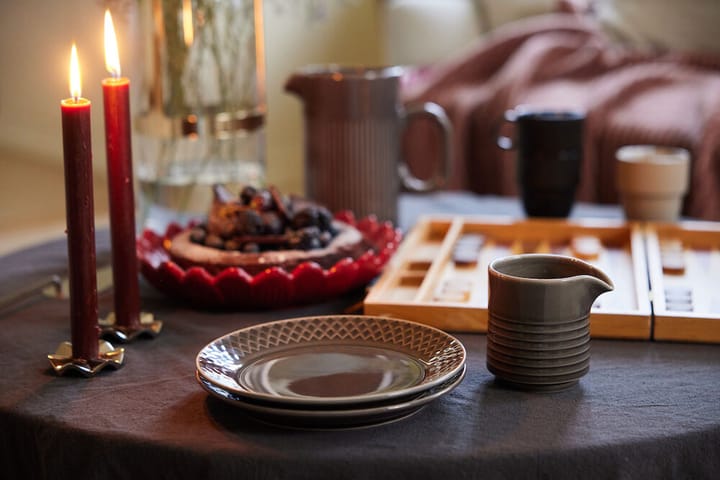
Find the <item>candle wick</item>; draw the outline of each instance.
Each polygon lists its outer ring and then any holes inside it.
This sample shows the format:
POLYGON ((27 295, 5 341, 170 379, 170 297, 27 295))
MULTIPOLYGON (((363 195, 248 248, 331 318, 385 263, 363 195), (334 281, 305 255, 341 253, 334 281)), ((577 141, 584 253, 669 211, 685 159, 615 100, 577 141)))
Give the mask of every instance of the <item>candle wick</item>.
POLYGON ((73 103, 78 103, 79 98, 80 97, 76 96, 71 97, 73 98, 73 103))

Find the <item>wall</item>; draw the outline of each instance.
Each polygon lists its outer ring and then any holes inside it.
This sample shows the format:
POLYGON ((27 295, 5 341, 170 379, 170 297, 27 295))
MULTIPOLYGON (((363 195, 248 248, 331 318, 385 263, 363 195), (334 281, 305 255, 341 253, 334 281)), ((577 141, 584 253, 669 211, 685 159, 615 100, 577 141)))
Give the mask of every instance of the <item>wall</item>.
POLYGON ((303 187, 302 112, 300 99, 283 92, 284 82, 295 69, 306 64, 335 63, 351 65, 375 65, 379 63, 380 53, 380 37, 377 16, 377 1, 370 0, 315 0, 327 4, 326 19, 308 19, 302 7, 292 2, 284 2, 293 6, 278 10, 271 7, 283 0, 265 1, 268 102, 268 177, 283 191, 301 192, 303 187))
POLYGON ((70 46, 73 41, 77 42, 83 83, 83 95, 93 101, 95 151, 102 150, 102 123, 98 123, 102 114, 100 79, 105 75, 102 48, 102 8, 97 2, 74 0, 59 2, 37 0, 0 2, 0 64, 2 68, 0 76, 0 148, 5 156, 12 153, 59 165, 62 161, 60 119, 60 99, 69 97, 68 79, 70 46))
MULTIPOLYGON (((0 5, 0 153, 3 163, 40 162, 61 169, 62 161, 59 100, 68 97, 68 69, 70 46, 74 40, 78 46, 83 83, 83 95, 93 102, 94 171, 102 180, 105 172, 104 138, 100 81, 105 75, 103 45, 103 11, 107 3, 119 10, 114 14, 120 47, 121 62, 132 81, 133 67, 129 45, 132 33, 133 0, 35 0, 11 1, 3 0, 0 5)), ((302 115, 300 101, 283 91, 284 82, 293 70, 304 64, 316 63, 376 64, 380 55, 375 0, 264 0, 268 113, 267 142, 268 181, 285 191, 302 192, 302 115), (325 13, 322 19, 309 14, 313 5, 325 13)))

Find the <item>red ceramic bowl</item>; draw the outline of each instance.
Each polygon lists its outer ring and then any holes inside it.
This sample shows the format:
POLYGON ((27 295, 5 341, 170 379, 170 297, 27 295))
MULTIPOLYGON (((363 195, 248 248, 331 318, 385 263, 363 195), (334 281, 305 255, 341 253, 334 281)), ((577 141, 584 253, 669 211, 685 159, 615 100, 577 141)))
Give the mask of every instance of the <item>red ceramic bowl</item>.
POLYGON ((153 286, 171 298, 188 303, 195 307, 206 309, 250 309, 275 308, 325 300, 364 286, 379 274, 402 240, 402 233, 389 222, 379 222, 373 215, 357 221, 351 211, 336 213, 335 218, 355 226, 374 247, 356 259, 346 258, 339 261, 331 268, 325 270, 315 262, 304 262, 289 272, 279 267, 269 268, 253 276, 241 268, 229 267, 215 275, 200 267, 182 268, 171 259, 166 247, 167 241, 184 229, 179 224, 171 224, 163 236, 151 230, 145 230, 137 242, 137 251, 142 275, 153 286))

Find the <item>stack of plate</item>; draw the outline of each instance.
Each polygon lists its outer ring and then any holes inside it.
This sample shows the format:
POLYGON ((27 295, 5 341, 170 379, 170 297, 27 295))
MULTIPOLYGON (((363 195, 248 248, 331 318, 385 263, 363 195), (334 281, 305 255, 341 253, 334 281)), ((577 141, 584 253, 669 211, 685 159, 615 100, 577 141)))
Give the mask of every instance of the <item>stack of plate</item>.
POLYGON ((529 390, 561 390, 573 385, 589 371, 590 349, 589 317, 563 323, 526 323, 501 319, 489 312, 487 343, 487 367, 500 381, 529 390))
POLYGON ((196 359, 196 376, 201 386, 212 395, 266 422, 300 428, 350 428, 384 423, 406 417, 418 411, 430 402, 454 389, 464 379, 466 354, 464 347, 457 339, 438 329, 412 322, 390 318, 352 315, 296 318, 257 325, 230 333, 211 342, 200 351, 196 359))

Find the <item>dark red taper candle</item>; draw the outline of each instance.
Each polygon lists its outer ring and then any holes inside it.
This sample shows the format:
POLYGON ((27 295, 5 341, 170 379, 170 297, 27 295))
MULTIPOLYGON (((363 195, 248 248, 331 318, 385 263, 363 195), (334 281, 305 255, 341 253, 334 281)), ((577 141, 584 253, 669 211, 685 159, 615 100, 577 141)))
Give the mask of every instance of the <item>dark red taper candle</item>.
POLYGON ((94 214, 91 135, 91 102, 83 98, 69 98, 61 101, 66 206, 70 301, 72 356, 77 359, 91 360, 98 358, 98 341, 99 337, 97 295, 94 214))
POLYGON ((129 80, 125 78, 109 78, 102 81, 103 90, 109 195, 110 219, 114 290, 114 302, 116 325, 136 328, 140 322, 140 307, 136 248, 131 134, 129 99, 129 80))

